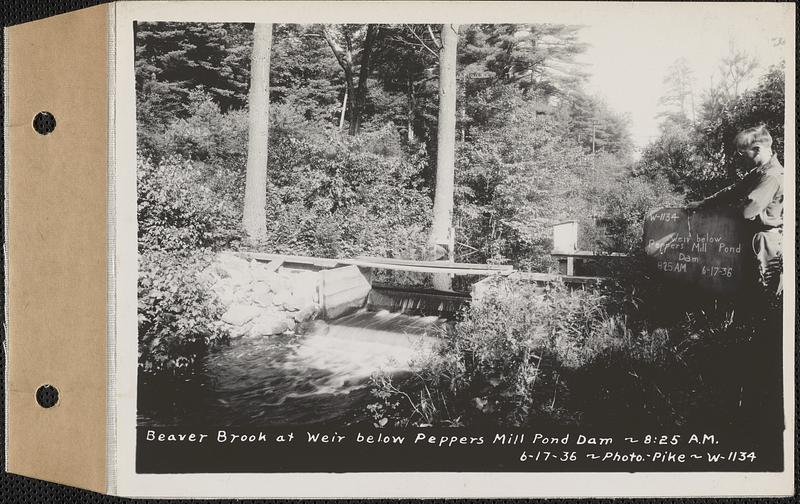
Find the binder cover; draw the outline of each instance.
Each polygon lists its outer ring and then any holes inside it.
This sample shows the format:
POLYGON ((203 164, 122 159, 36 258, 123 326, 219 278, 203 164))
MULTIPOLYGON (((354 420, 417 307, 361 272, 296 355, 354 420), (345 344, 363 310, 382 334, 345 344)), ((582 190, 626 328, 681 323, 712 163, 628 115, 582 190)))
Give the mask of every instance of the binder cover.
POLYGON ((108 96, 109 6, 99 6, 6 29, 6 141, 6 228, 7 434, 7 469, 11 472, 103 492, 107 491, 108 367, 108 267, 108 96), (45 410, 36 401, 37 388, 48 383, 59 391, 59 403, 45 410), (54 114, 57 128, 43 136, 33 129, 34 116, 43 110, 54 114))

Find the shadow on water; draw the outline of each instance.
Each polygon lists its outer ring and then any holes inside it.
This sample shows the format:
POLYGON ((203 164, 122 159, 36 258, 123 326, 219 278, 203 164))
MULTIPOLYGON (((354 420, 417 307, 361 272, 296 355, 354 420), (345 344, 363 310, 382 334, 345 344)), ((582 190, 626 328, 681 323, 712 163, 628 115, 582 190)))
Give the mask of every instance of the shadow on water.
POLYGON ((265 338, 243 338, 216 349, 207 356, 200 374, 190 379, 170 382, 139 379, 139 425, 156 426, 173 426, 319 424, 347 425, 367 421, 365 406, 372 400, 369 384, 371 375, 380 369, 401 377, 411 360, 421 352, 430 351, 436 344, 436 328, 445 324, 445 319, 434 316, 414 316, 398 313, 363 310, 326 323, 317 321, 306 335, 282 335, 265 338))

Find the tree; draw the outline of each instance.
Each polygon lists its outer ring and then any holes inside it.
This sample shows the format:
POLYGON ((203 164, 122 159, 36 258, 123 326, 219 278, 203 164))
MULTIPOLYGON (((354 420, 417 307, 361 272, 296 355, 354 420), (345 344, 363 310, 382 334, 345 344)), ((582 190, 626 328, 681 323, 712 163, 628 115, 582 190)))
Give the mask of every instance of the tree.
MULTIPOLYGON (((712 86, 703 96, 698 120, 694 125, 669 122, 662 123, 661 134, 644 149, 637 171, 652 177, 665 177, 677 191, 686 195, 688 199, 702 198, 733 182, 744 173, 737 173, 742 167, 737 164, 734 156, 736 149, 733 140, 737 133, 743 129, 761 124, 766 125, 773 137, 773 150, 782 159, 784 143, 785 71, 781 65, 769 69, 757 86, 749 90, 738 89, 738 95, 729 94, 725 86, 712 86)), ((730 90, 737 89, 735 85, 730 90)))
POLYGON ((135 66, 137 96, 143 99, 139 101, 150 105, 161 121, 176 116, 184 118, 188 116, 187 104, 190 92, 200 87, 210 95, 223 111, 240 108, 246 104, 249 77, 247 61, 250 55, 252 32, 249 25, 236 23, 203 23, 143 22, 135 24, 136 51, 135 66))
POLYGON ((667 123, 662 126, 660 135, 644 148, 637 169, 637 173, 645 175, 652 180, 665 177, 672 185, 674 189, 692 199, 697 199, 704 186, 708 181, 700 177, 697 168, 702 164, 696 153, 695 140, 692 132, 689 128, 671 123, 667 123))
POLYGON ((526 92, 538 91, 547 96, 562 94, 575 89, 585 80, 586 75, 575 61, 575 56, 585 51, 587 45, 578 41, 577 36, 580 26, 553 24, 475 24, 466 28, 464 36, 465 48, 463 52, 462 63, 470 67, 470 71, 488 71, 494 73, 501 82, 518 86, 526 92))
POLYGON ((668 68, 667 73, 663 80, 665 87, 665 94, 659 99, 659 104, 666 109, 658 114, 667 122, 673 122, 679 124, 687 124, 696 120, 693 88, 693 73, 685 58, 679 58, 668 68))
POLYGON ((438 63, 438 42, 429 25, 417 25, 397 24, 382 26, 382 43, 375 48, 372 59, 377 78, 386 93, 403 94, 404 110, 393 119, 409 142, 414 142, 421 136, 426 136, 425 125, 420 116, 423 109, 434 106, 438 91, 433 83, 438 77, 434 71, 438 63))
POLYGON ((375 41, 380 37, 380 25, 369 24, 364 27, 357 25, 322 25, 322 34, 345 74, 346 96, 352 97, 347 104, 350 112, 350 119, 349 134, 353 136, 357 135, 360 129, 362 114, 367 94, 367 82, 370 72, 370 58, 375 41), (354 51, 354 42, 363 31, 364 36, 362 46, 359 52, 354 51), (355 81, 356 65, 358 65, 358 80, 356 85, 355 81))
POLYGON ((269 99, 269 78, 270 56, 272 41, 272 24, 257 23, 254 28, 251 64, 251 80, 248 98, 249 108, 249 126, 243 222, 243 226, 251 242, 255 242, 266 230, 266 198, 268 147, 269 99))
MULTIPOLYGON (((761 78, 756 87, 739 93, 737 97, 721 98, 709 93, 707 100, 703 105, 702 121, 697 125, 701 134, 697 142, 697 148, 710 163, 717 167, 719 183, 724 184, 732 183, 736 178, 737 167, 734 158, 736 148, 732 141, 736 134, 743 129, 761 124, 765 125, 773 137, 773 150, 783 160, 784 138, 785 68, 781 65, 772 67, 761 78)), ((713 192, 711 185, 707 190, 713 192)))
POLYGON ((758 65, 756 58, 738 49, 731 43, 729 46, 729 52, 722 60, 719 66, 719 70, 721 77, 720 86, 729 99, 738 97, 744 85, 752 76, 758 65))
MULTIPOLYGON (((446 256, 452 261, 454 252, 454 240, 452 224, 454 185, 456 92, 456 64, 458 36, 458 25, 444 24, 441 29, 441 38, 439 84, 439 108, 436 180, 432 225, 429 242, 435 261, 446 256)), ((450 278, 446 275, 437 275, 433 282, 436 288, 450 290, 450 278)))
POLYGON ((341 69, 325 40, 320 34, 317 27, 291 24, 275 24, 274 29, 274 40, 271 53, 270 78, 270 103, 274 121, 275 105, 282 104, 293 110, 304 120, 330 124, 338 120, 344 82, 341 69))
POLYGON ((596 97, 590 96, 582 92, 571 93, 567 100, 568 115, 567 119, 570 135, 588 152, 598 153, 603 152, 618 154, 626 158, 632 150, 632 142, 629 129, 629 118, 616 113, 602 100, 596 97))

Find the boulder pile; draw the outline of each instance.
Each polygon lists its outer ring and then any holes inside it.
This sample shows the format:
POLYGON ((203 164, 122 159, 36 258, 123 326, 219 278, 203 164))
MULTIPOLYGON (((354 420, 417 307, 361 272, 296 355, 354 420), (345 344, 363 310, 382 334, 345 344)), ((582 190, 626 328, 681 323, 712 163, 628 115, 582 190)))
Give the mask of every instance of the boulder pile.
POLYGON ((316 318, 320 312, 317 286, 319 282, 318 273, 310 271, 281 271, 278 263, 266 263, 253 260, 248 261, 231 253, 221 253, 205 272, 213 290, 226 308, 222 320, 233 338, 245 336, 254 337, 264 337, 294 331, 297 325, 316 318))

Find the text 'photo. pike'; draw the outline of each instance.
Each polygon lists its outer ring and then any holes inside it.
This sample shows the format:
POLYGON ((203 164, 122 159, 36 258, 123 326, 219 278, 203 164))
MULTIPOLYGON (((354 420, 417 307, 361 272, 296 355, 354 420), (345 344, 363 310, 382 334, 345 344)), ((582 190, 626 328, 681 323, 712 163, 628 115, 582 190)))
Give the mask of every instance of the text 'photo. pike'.
POLYGON ((136 172, 138 243, 138 353, 136 472, 149 473, 472 471, 495 472, 784 471, 783 265, 785 77, 785 40, 770 33, 767 14, 760 24, 733 14, 660 24, 657 38, 646 26, 608 18, 594 24, 544 23, 492 24, 321 24, 148 21, 133 22, 136 111, 136 172))

